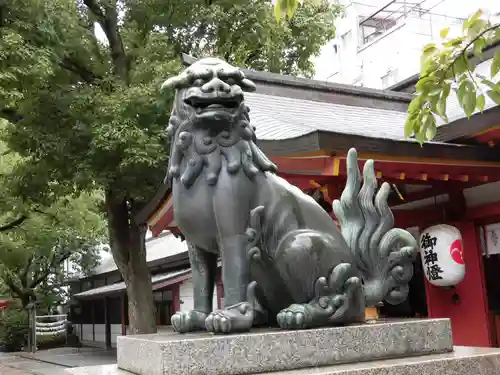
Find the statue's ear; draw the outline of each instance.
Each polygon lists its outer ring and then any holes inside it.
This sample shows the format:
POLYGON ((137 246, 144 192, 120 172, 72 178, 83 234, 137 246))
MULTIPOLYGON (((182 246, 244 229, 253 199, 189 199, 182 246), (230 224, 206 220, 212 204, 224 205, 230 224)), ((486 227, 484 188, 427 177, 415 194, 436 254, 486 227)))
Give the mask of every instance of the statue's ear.
POLYGON ((177 89, 187 84, 189 80, 189 75, 185 72, 183 72, 178 75, 167 79, 162 85, 160 89, 163 93, 164 90, 171 89, 177 89))
POLYGON ((254 92, 256 89, 256 87, 254 83, 250 80, 246 78, 245 78, 241 80, 240 85, 243 91, 248 92, 254 92))

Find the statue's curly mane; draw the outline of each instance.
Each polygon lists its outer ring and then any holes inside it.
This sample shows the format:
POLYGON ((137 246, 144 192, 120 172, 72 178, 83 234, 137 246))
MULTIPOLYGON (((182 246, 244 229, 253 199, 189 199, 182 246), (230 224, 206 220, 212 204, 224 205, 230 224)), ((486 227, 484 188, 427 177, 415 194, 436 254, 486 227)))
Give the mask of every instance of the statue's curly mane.
POLYGON ((243 104, 233 118, 233 122, 226 129, 216 133, 212 129, 194 128, 194 116, 190 115, 186 105, 182 99, 184 90, 180 89, 176 92, 173 109, 166 132, 172 141, 168 172, 168 179, 180 177, 182 183, 187 187, 191 186, 205 168, 208 185, 213 185, 217 182, 222 166, 225 165, 227 170, 230 174, 235 174, 241 169, 251 180, 259 172, 276 172, 276 167, 256 145, 255 129, 250 123, 249 108, 243 104), (181 166, 184 161, 185 166, 181 176, 181 166))

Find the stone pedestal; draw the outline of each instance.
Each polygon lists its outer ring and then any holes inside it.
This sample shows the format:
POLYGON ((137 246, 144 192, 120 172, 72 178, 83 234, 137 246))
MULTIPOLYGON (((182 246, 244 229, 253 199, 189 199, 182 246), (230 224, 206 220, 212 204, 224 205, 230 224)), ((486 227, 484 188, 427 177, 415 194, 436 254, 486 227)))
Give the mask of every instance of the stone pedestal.
POLYGON ((500 350, 494 349, 453 347, 449 319, 431 319, 382 322, 342 327, 295 331, 265 330, 242 334, 226 335, 214 335, 203 333, 182 335, 172 332, 150 335, 118 337, 118 366, 108 366, 73 369, 68 371, 76 375, 205 375, 231 375, 254 374, 279 375, 429 375, 439 373, 445 375, 496 375, 500 373, 500 350))
POLYGON ((437 320, 419 320, 357 325, 309 330, 289 331, 265 329, 243 334, 223 335, 213 335, 205 332, 181 335, 174 332, 151 335, 118 337, 118 367, 139 375, 224 375, 249 374, 273 371, 288 370, 345 363, 446 352, 452 351, 452 339, 449 319, 437 320))

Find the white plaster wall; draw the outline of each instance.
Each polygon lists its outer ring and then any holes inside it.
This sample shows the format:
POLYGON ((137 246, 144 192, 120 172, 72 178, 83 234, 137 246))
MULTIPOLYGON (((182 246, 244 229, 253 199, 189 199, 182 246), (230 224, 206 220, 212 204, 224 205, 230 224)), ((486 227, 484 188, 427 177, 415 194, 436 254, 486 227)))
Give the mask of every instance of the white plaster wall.
MULTIPOLYGON (((192 279, 188 279, 180 284, 180 298, 181 302, 180 307, 181 311, 193 310, 193 298, 192 283, 192 279)), ((217 297, 216 288, 214 288, 213 307, 215 309, 217 309, 217 297)))
MULTIPOLYGON (((76 333, 80 340, 84 342, 88 345, 101 347, 105 346, 105 327, 103 324, 94 326, 90 324, 84 325, 80 325, 78 324, 74 326, 76 333), (93 335, 93 327, 95 330, 95 341, 93 335)), ((121 324, 111 324, 111 337, 112 347, 116 347, 117 337, 122 335, 121 324)), ((128 326, 127 329, 128 332, 128 326)))
POLYGON ((117 343, 117 337, 122 335, 122 328, 121 324, 112 324, 111 327, 111 339, 112 345, 117 343))
POLYGON ((94 325, 95 335, 95 342, 105 343, 105 325, 103 324, 96 324, 94 325))
POLYGON ((382 78, 389 69, 397 69, 396 81, 400 81, 418 73, 421 50, 425 44, 435 41, 440 40, 439 31, 445 27, 451 25, 449 36, 456 35, 460 32, 460 26, 455 25, 461 22, 458 18, 465 18, 480 8, 484 9, 494 14, 500 11, 500 0, 478 0, 474 1, 466 0, 424 0, 421 5, 423 9, 430 11, 418 17, 414 15, 403 20, 398 20, 398 25, 378 38, 365 45, 360 45, 361 32, 359 28, 359 17, 367 17, 389 2, 388 0, 367 0, 363 2, 340 1, 345 5, 345 17, 336 21, 336 38, 328 43, 322 50, 320 56, 315 59, 316 71, 315 79, 378 88, 384 88, 382 78), (352 31, 351 45, 342 45, 342 38, 348 31, 352 31), (334 53, 333 44, 337 44, 340 48, 338 54, 334 53))
POLYGON ((81 328, 80 339, 84 341, 92 341, 93 339, 93 325, 91 324, 84 324, 78 326, 79 330, 81 326, 81 328))

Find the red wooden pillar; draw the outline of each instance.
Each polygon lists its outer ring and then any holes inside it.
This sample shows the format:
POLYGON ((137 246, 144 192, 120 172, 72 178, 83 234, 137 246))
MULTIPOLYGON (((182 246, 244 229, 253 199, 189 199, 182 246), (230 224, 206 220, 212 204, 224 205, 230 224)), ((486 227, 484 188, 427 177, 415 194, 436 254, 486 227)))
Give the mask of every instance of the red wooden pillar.
POLYGON ((123 294, 121 297, 121 332, 122 336, 125 336, 127 332, 126 318, 127 310, 127 298, 126 294, 123 294))
POLYGON ((490 332, 490 320, 488 309, 486 290, 483 270, 481 249, 476 226, 473 221, 462 221, 454 224, 462 233, 466 271, 464 280, 451 290, 433 286, 426 281, 426 290, 429 318, 451 318, 454 345, 491 347, 492 343, 490 332), (453 298, 454 294, 458 295, 458 300, 453 298))
POLYGON ((177 283, 171 286, 172 296, 172 303, 173 313, 180 311, 180 283, 177 283))

